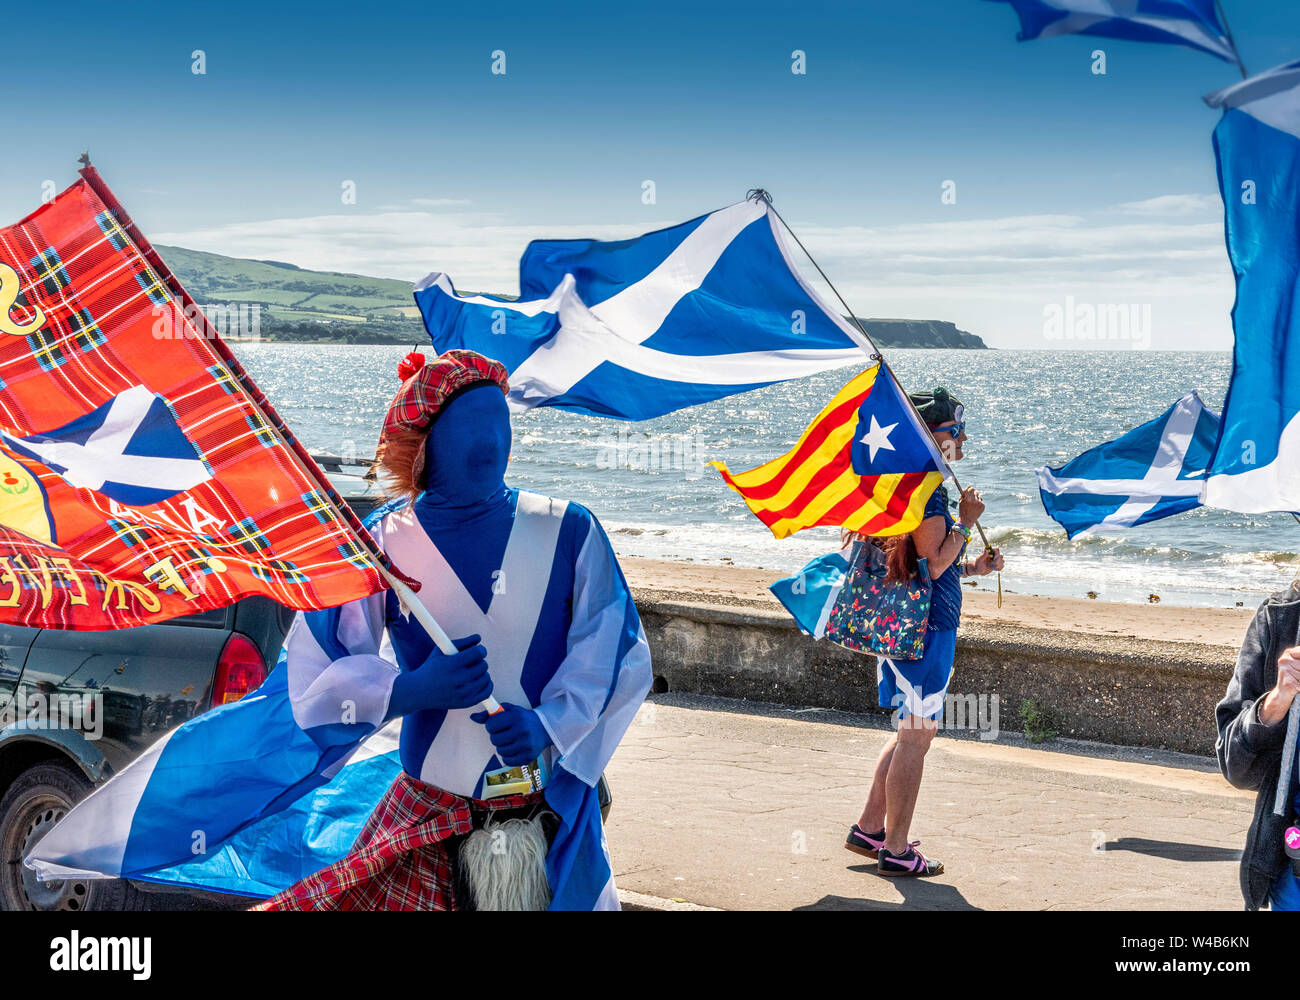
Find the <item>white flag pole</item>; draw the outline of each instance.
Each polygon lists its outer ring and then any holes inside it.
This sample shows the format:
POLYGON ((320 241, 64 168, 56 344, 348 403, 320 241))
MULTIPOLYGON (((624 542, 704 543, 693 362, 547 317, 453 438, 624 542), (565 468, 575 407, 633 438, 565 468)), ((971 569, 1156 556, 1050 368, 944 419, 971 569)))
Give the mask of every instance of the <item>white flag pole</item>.
MULTIPOLYGON (((441 652, 448 655, 456 654, 458 649, 414 591, 408 585, 382 565, 376 563, 377 569, 397 595, 402 608, 410 612, 422 626, 441 652)), ((481 702, 481 707, 490 715, 496 715, 503 707, 490 695, 481 702)))

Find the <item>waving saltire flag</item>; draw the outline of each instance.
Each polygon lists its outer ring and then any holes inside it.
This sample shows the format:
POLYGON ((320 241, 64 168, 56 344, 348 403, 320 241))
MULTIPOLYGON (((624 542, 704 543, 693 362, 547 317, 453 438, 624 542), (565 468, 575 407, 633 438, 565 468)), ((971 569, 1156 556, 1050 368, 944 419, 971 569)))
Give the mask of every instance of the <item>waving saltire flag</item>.
POLYGON ((67 629, 105 629, 139 625, 230 604, 244 595, 261 594, 296 609, 324 608, 367 596, 384 587, 370 539, 226 348, 91 167, 75 184, 17 224, 0 230, 0 623, 67 629))
POLYGON ((1232 314, 1235 337, 1233 374, 1225 402, 1219 441, 1211 463, 1204 498, 1207 505, 1243 512, 1300 511, 1300 289, 1296 288, 1300 272, 1300 64, 1297 60, 1206 97, 1207 103, 1224 111, 1213 135, 1221 192, 1224 201, 1226 240, 1238 291, 1232 314))
POLYGON ((520 301, 457 294, 447 274, 432 273, 417 286, 414 297, 436 349, 474 349, 502 361, 510 373, 512 407, 553 406, 599 416, 639 421, 740 392, 845 365, 875 349, 858 328, 833 309, 798 273, 785 229, 765 201, 757 197, 670 228, 616 243, 591 240, 541 241, 528 245, 521 262, 520 301))
POLYGON ((1216 8, 1215 0, 993 0, 1009 3, 1019 16, 1021 26, 1020 39, 1025 40, 1069 34, 1080 34, 1146 42, 1177 44, 1210 54, 1234 64, 1241 64, 1227 27, 1216 8))
POLYGON ((926 502, 947 473, 947 463, 889 371, 877 363, 844 386, 811 423, 790 452, 748 472, 732 474, 723 462, 710 462, 777 539, 801 530, 818 525, 842 526, 866 535, 890 535, 910 532, 920 524, 926 502))
POLYGON ((1061 524, 1071 539, 1140 525, 1200 506, 1206 471, 1219 431, 1220 419, 1191 392, 1158 417, 1131 430, 1118 439, 1093 448, 1059 468, 1042 467, 1037 470, 1041 498, 1048 515, 1061 524))

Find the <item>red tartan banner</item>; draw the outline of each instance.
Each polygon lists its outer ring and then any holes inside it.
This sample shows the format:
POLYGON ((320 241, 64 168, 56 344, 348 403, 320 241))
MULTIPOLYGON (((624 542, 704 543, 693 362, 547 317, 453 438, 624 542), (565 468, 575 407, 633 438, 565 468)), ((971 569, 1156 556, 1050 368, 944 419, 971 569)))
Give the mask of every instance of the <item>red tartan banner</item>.
POLYGON ((382 590, 381 554, 129 218, 91 167, 81 180, 18 224, 0 231, 0 622, 37 627, 103 629, 139 625, 228 604, 255 593, 300 610, 336 606, 382 590))

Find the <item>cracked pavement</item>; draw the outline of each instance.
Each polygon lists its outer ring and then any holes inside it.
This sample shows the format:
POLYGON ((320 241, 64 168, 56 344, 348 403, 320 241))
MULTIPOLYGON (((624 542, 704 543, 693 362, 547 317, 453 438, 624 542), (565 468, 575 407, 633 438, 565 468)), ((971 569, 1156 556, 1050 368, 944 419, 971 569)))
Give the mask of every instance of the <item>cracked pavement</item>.
POLYGON ((997 741, 940 733, 930 750, 911 836, 947 868, 937 879, 891 879, 875 875, 875 862, 844 850, 843 842, 865 799, 877 754, 888 736, 886 718, 664 693, 646 701, 607 771, 615 799, 607 827, 618 887, 644 896, 724 909, 1127 909, 1242 909, 1236 866, 1252 813, 1254 794, 1231 789, 1209 758, 1064 741, 1034 747, 1017 734, 1002 733, 997 741))

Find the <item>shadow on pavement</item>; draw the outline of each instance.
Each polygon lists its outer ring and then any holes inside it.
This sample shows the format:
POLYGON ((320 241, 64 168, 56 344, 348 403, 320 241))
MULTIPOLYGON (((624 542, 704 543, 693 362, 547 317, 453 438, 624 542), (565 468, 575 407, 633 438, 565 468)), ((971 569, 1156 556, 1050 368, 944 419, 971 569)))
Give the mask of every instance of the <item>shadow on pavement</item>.
POLYGON ((1168 860, 1199 862, 1239 861, 1242 854, 1240 849, 1154 840, 1143 838, 1134 838, 1122 837, 1104 844, 1104 851, 1125 851, 1168 860))
MULTIPOLYGON (((814 903, 793 908, 797 911, 899 910, 906 909, 921 910, 972 911, 983 910, 965 899, 955 886, 930 879, 914 878, 888 878, 903 898, 901 902, 828 895, 814 903)), ((854 865, 849 867, 850 871, 866 874, 885 880, 885 876, 875 876, 875 865, 854 865)))

